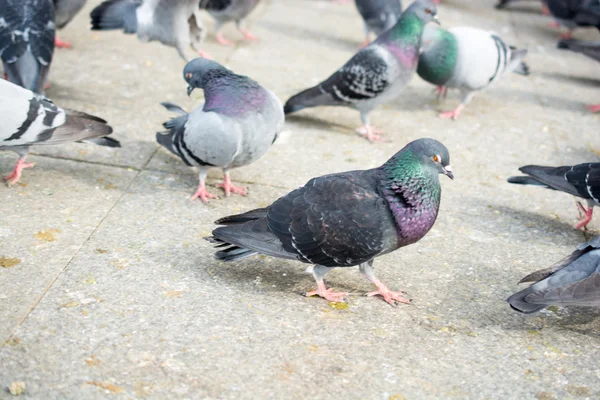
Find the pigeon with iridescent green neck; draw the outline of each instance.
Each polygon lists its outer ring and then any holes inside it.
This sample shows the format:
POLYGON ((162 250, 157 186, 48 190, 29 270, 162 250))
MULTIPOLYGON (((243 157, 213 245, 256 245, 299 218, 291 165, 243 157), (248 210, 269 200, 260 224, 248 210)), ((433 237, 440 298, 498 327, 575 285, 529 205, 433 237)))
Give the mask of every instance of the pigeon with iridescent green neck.
POLYGON ((294 96, 287 101, 284 108, 286 115, 309 107, 322 106, 345 106, 354 108, 360 111, 363 126, 356 131, 371 141, 380 139, 377 130, 370 125, 369 113, 379 105, 393 100, 399 96, 401 92, 411 79, 416 69, 421 45, 421 38, 425 24, 431 21, 437 22, 437 9, 431 0, 417 0, 403 13, 399 21, 392 28, 385 32, 369 45, 362 49, 343 66, 325 81, 294 96))
POLYGON ((338 293, 326 288, 323 278, 331 268, 359 266, 360 270, 378 289, 367 296, 380 295, 389 303, 408 302, 400 292, 393 292, 376 278, 373 267, 374 259, 420 240, 432 227, 437 218, 441 195, 440 174, 453 178, 448 149, 443 144, 433 139, 424 138, 411 142, 379 168, 344 172, 313 178, 303 186, 282 197, 267 207, 219 219, 216 223, 223 226, 215 229, 208 240, 218 244, 217 259, 224 261, 235 261, 258 253, 315 265, 312 272, 318 288, 305 296, 319 296, 331 301, 342 301, 348 293, 338 293))
POLYGON ((450 88, 459 89, 462 95, 461 104, 453 111, 441 113, 439 117, 457 119, 464 107, 470 103, 475 92, 483 89, 491 85, 506 73, 513 72, 528 75, 528 66, 522 61, 526 54, 527 50, 519 50, 506 44, 502 39, 492 32, 469 27, 457 27, 446 30, 439 28, 426 28, 423 37, 423 46, 418 65, 417 72, 421 78, 437 86, 439 93, 450 88))

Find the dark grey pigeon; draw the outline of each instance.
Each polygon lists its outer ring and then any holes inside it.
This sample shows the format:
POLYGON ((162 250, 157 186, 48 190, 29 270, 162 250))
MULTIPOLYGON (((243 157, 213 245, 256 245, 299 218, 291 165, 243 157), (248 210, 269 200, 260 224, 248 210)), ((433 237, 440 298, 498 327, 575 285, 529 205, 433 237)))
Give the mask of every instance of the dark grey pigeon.
POLYGON ((198 0, 106 0, 95 8, 91 13, 92 30, 108 30, 121 29, 127 34, 137 33, 138 39, 144 42, 153 41, 159 41, 168 46, 175 47, 182 58, 187 62, 193 58, 188 53, 191 46, 203 57, 207 57, 206 53, 201 50, 200 46, 204 36, 204 32, 199 13, 198 0))
POLYGON ((30 145, 47 145, 78 141, 86 141, 109 147, 120 147, 120 143, 114 139, 106 137, 113 131, 103 119, 81 112, 59 108, 50 100, 4 80, 0 80, 0 143, 0 150, 12 150, 19 154, 19 159, 15 166, 13 173, 5 178, 9 185, 14 184, 19 181, 23 169, 35 165, 30 163, 24 163, 30 145))
POLYGON ((363 125, 356 131, 371 141, 380 140, 379 131, 370 125, 369 114, 374 108, 397 98, 413 76, 417 66, 423 31, 425 24, 431 21, 437 21, 437 8, 431 0, 417 0, 403 13, 399 21, 390 29, 382 34, 373 42, 353 56, 348 62, 326 80, 316 86, 305 90, 291 97, 284 106, 285 113, 289 114, 306 108, 320 106, 345 106, 359 109, 363 125))
POLYGON ((519 283, 530 282, 537 282, 529 287, 511 296, 507 300, 514 310, 524 313, 534 313, 550 305, 567 306, 587 306, 600 307, 600 235, 590 241, 582 245, 570 255, 549 268, 537 271, 523 278, 519 283))
POLYGON ((578 206, 579 210, 584 213, 583 218, 576 224, 575 228, 578 229, 585 227, 592 219, 593 207, 600 205, 600 163, 588 163, 571 166, 550 167, 542 166, 530 165, 519 168, 519 170, 528 176, 513 176, 508 179, 509 183, 521 184, 539 186, 564 192, 585 199, 588 205, 587 209, 578 201, 578 206))
POLYGON ((230 169, 251 164, 267 152, 283 128, 284 118, 282 105, 277 96, 248 77, 236 74, 214 61, 198 58, 188 63, 184 69, 184 78, 189 85, 188 95, 196 88, 204 89, 205 103, 188 113, 176 105, 166 103, 162 103, 167 109, 181 115, 163 124, 168 131, 155 137, 160 144, 179 157, 189 166, 197 166, 199 170, 199 186, 192 199, 200 198, 204 202, 217 197, 207 191, 205 181, 208 170, 213 167, 221 168, 224 173, 224 183, 216 185, 223 188, 227 196, 231 193, 246 195, 246 189, 232 185, 229 173, 230 169))
POLYGON ((402 13, 402 6, 400 0, 355 0, 356 6, 364 22, 366 40, 365 38, 364 47, 370 43, 369 34, 372 33, 378 36, 389 29, 394 26, 399 19, 402 13))
MULTIPOLYGON (((57 29, 63 29, 75 16, 84 6, 87 0, 53 0, 55 9, 55 23, 57 29)), ((73 47, 69 43, 61 41, 56 34, 55 41, 55 47, 69 48, 73 47)))
POLYGON ((380 295, 389 303, 408 302, 400 292, 393 292, 376 278, 373 267, 374 259, 420 240, 432 227, 437 217, 441 196, 440 173, 453 178, 449 153, 444 145, 433 139, 420 139, 410 143, 379 168, 338 173, 314 178, 301 187, 285 195, 267 207, 220 219, 215 223, 223 226, 215 229, 208 240, 218 244, 217 259, 224 261, 236 261, 255 254, 260 254, 314 264, 313 274, 318 288, 305 296, 317 295, 331 301, 341 301, 348 293, 336 293, 326 287, 323 278, 331 268, 359 266, 360 270, 378 289, 368 296, 380 295))
POLYGON ((566 39, 571 39, 573 30, 578 27, 595 27, 600 30, 600 0, 546 0, 547 5, 550 12, 557 22, 567 28, 568 32, 560 36, 566 39))
POLYGON ((53 55, 55 33, 54 10, 51 0, 0 0, 0 56, 2 60, 6 79, 31 91, 42 94, 44 89, 53 55))
POLYGON ((257 40, 257 37, 241 26, 242 21, 251 13, 258 4, 260 0, 200 0, 200 8, 206 9, 209 13, 216 21, 216 39, 219 44, 224 45, 230 45, 233 43, 224 38, 221 32, 222 25, 228 22, 235 21, 237 29, 242 33, 247 40, 257 40))
MULTIPOLYGON (((568 40, 562 40, 558 42, 558 47, 561 48, 566 49, 583 54, 595 60, 600 62, 600 41, 590 41, 568 40)), ((585 107, 592 112, 600 112, 600 104, 592 104, 585 107)))

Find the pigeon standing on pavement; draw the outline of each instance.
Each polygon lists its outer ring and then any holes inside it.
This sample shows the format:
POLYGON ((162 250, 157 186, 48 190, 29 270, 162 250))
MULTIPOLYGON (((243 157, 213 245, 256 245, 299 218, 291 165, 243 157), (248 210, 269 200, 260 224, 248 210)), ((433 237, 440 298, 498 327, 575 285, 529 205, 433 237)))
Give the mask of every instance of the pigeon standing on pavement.
POLYGON ((460 105, 453 111, 441 113, 439 117, 457 119, 464 107, 470 103, 475 92, 486 88, 507 73, 516 72, 524 75, 528 74, 528 68, 522 60, 527 55, 527 50, 519 50, 506 44, 502 39, 492 32, 469 27, 458 27, 447 30, 427 27, 423 36, 423 48, 419 60, 417 72, 422 79, 437 86, 439 94, 449 88, 455 88, 460 90, 462 97, 460 105))
MULTIPOLYGON (((567 49, 576 52, 581 53, 599 62, 600 62, 600 41, 589 41, 567 40, 561 40, 558 44, 559 48, 567 49)), ((586 106, 586 108, 592 112, 596 112, 600 111, 600 104, 586 106)))
POLYGON ((567 28, 568 32, 560 35, 564 39, 568 39, 572 38, 573 30, 578 27, 595 27, 600 30, 600 0, 546 0, 549 11, 559 24, 567 28))
POLYGON ((404 12, 397 24, 381 35, 372 43, 358 52, 343 66, 325 81, 294 96, 287 101, 284 108, 286 115, 309 107, 324 106, 345 106, 359 109, 363 126, 356 131, 371 141, 380 139, 377 130, 370 124, 369 113, 379 105, 397 98, 411 79, 417 67, 422 34, 425 24, 431 21, 438 22, 436 6, 429 0, 417 0, 404 12))
POLYGON ((284 123, 283 107, 277 96, 248 77, 236 74, 214 61, 198 58, 188 63, 184 69, 184 77, 188 84, 188 95, 196 88, 204 89, 205 103, 188 113, 177 106, 167 103, 162 103, 167 109, 181 115, 163 124, 169 130, 163 134, 158 133, 156 137, 160 144, 179 157, 189 166, 199 166, 199 186, 192 199, 199 198, 205 203, 216 196, 208 192, 204 184, 208 170, 212 167, 222 168, 224 175, 224 183, 216 185, 223 188, 227 196, 231 193, 246 195, 246 188, 233 186, 228 170, 250 164, 265 154, 282 130, 284 123))
POLYGON ((12 150, 20 155, 12 173, 5 178, 9 185, 14 184, 19 181, 23 169, 34 166, 34 164, 24 162, 30 145, 46 145, 77 141, 86 141, 109 147, 120 147, 120 143, 116 140, 105 136, 112 134, 112 129, 104 120, 86 113, 59 108, 50 100, 4 80, 0 80, 0 143, 0 150, 12 150))
POLYGON ((513 176, 508 179, 509 183, 521 184, 539 186, 568 193, 574 196, 582 198, 586 200, 588 205, 587 209, 578 201, 578 210, 584 213, 581 220, 576 224, 575 228, 578 229, 585 227, 592 219, 593 207, 600 205, 600 163, 588 163, 571 166, 567 166, 553 167, 530 165, 519 168, 519 170, 528 176, 513 176))
POLYGON ((267 207, 220 219, 215 223, 224 226, 216 228, 208 240, 218 244, 217 259, 224 261, 235 261, 256 254, 261 254, 314 264, 313 273, 318 288, 305 296, 317 295, 331 301, 340 301, 348 295, 327 289, 323 279, 330 268, 356 266, 378 288, 368 296, 380 295, 389 303, 408 302, 400 292, 393 292, 376 278, 373 266, 374 259, 420 240, 432 227, 437 217, 441 196, 440 173, 453 178, 448 149, 443 144, 433 139, 424 138, 411 142, 379 168, 338 173, 314 178, 301 187, 285 195, 267 207))
POLYGON ((368 36, 371 32, 378 36, 389 29, 394 26, 399 19, 402 13, 402 6, 400 0, 355 0, 356 6, 364 22, 366 39, 362 46, 368 45, 370 41, 368 36))
POLYGON ((129 34, 137 33, 138 39, 145 42, 152 41, 159 41, 168 46, 175 47, 179 54, 186 62, 194 58, 187 55, 190 47, 197 51, 202 57, 207 57, 206 53, 201 50, 200 46, 205 33, 201 23, 198 0, 106 0, 95 8, 91 13, 92 30, 106 30, 123 29, 124 33, 129 34))
POLYGON ((54 9, 51 0, 0 0, 0 58, 2 59, 5 77, 9 81, 39 94, 43 93, 54 51, 55 25, 54 9))
POLYGON ((257 40, 257 37, 241 26, 242 21, 251 13, 258 4, 260 0, 200 0, 200 8, 206 9, 209 13, 216 21, 216 39, 219 44, 224 45, 231 45, 232 42, 224 38, 221 32, 222 25, 231 21, 235 21, 237 29, 242 33, 245 39, 250 40, 257 40))
POLYGON ((524 313, 534 313, 550 305, 569 306, 589 306, 600 307, 600 235, 577 248, 573 253, 549 268, 534 272, 522 279, 519 283, 530 282, 537 282, 529 287, 511 296, 507 300, 514 310, 524 313))
MULTIPOLYGON (((84 6, 87 0, 53 0, 54 4, 55 12, 55 23, 57 29, 63 29, 75 16, 84 6)), ((55 46, 61 48, 72 48, 71 44, 60 40, 56 34, 55 39, 55 46)))

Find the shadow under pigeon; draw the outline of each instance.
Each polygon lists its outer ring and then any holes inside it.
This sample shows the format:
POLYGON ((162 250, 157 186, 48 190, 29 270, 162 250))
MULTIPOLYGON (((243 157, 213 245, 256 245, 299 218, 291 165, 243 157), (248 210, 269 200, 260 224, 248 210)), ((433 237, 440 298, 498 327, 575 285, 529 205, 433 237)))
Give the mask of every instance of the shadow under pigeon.
POLYGON ((561 82, 570 83, 578 83, 585 87, 596 87, 600 88, 600 80, 588 77, 583 77, 566 74, 564 74, 557 72, 541 72, 536 75, 542 77, 561 82))
POLYGON ((308 41, 324 44, 331 45, 354 53, 358 52, 360 43, 331 35, 323 31, 317 31, 307 30, 306 27, 295 26, 287 24, 270 21, 263 21, 259 25, 268 30, 274 31, 278 34, 286 36, 295 39, 302 38, 308 41))
POLYGON ((541 15, 541 9, 539 6, 540 1, 532 1, 530 2, 519 2, 518 4, 514 4, 510 3, 503 7, 497 9, 496 5, 494 6, 498 11, 507 12, 515 12, 527 14, 541 15))
POLYGON ((346 125, 344 125, 334 122, 316 117, 309 114, 292 114, 286 116, 286 122, 295 122, 302 123, 306 127, 316 129, 326 129, 330 130, 335 129, 335 130, 344 132, 346 131, 353 132, 353 128, 346 125))
MULTIPOLYGON (((539 233, 531 233, 529 240, 544 242, 547 242, 548 236, 555 234, 566 232, 570 232, 577 233, 570 221, 563 221, 540 214, 535 212, 512 208, 512 207, 501 205, 494 205, 494 209, 500 212, 503 216, 507 217, 519 226, 529 228, 535 228, 539 233), (541 232, 545 234, 545 235, 538 234, 541 232)), ((585 239, 581 237, 581 243, 574 243, 575 246, 583 243, 585 239)), ((573 202, 573 207, 575 210, 575 205, 573 202)))

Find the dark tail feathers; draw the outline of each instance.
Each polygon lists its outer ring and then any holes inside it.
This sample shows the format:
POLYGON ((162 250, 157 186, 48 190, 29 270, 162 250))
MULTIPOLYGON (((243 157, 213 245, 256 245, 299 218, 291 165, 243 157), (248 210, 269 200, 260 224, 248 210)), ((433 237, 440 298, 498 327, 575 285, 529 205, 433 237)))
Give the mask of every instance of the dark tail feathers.
POLYGON ((161 102, 160 104, 164 106, 167 110, 178 114, 181 115, 187 115, 188 113, 183 109, 179 106, 172 103, 166 102, 161 102))
POLYGON ((114 148, 121 148, 121 145, 119 141, 115 139, 108 137, 99 137, 101 138, 96 138, 92 139, 84 140, 84 142, 88 142, 96 144, 102 146, 114 148))
POLYGON ((220 250, 215 253, 215 258, 221 261, 228 262, 240 260, 251 256, 257 254, 257 253, 251 250, 234 245, 223 241, 219 239, 214 236, 204 238, 211 243, 217 244, 216 248, 225 248, 222 250, 220 250))
POLYGON ((513 309, 519 312, 528 314, 537 312, 541 310, 547 306, 542 304, 535 304, 527 303, 525 299, 532 291, 531 287, 530 287, 516 293, 511 296, 506 300, 513 309))
POLYGON ((291 97, 284 105, 284 113, 288 114, 299 111, 306 108, 323 105, 333 104, 331 100, 331 96, 324 92, 319 85, 305 90, 291 97))
POLYGON ((91 30, 106 30, 123 29, 125 33, 131 34, 137 32, 137 17, 136 12, 138 7, 142 4, 142 0, 108 0, 95 7, 90 15, 92 25, 91 30))
POLYGON ((511 176, 513 177, 509 177, 507 181, 510 183, 518 184, 529 185, 541 186, 546 188, 550 188, 549 186, 532 177, 526 176, 511 176))

